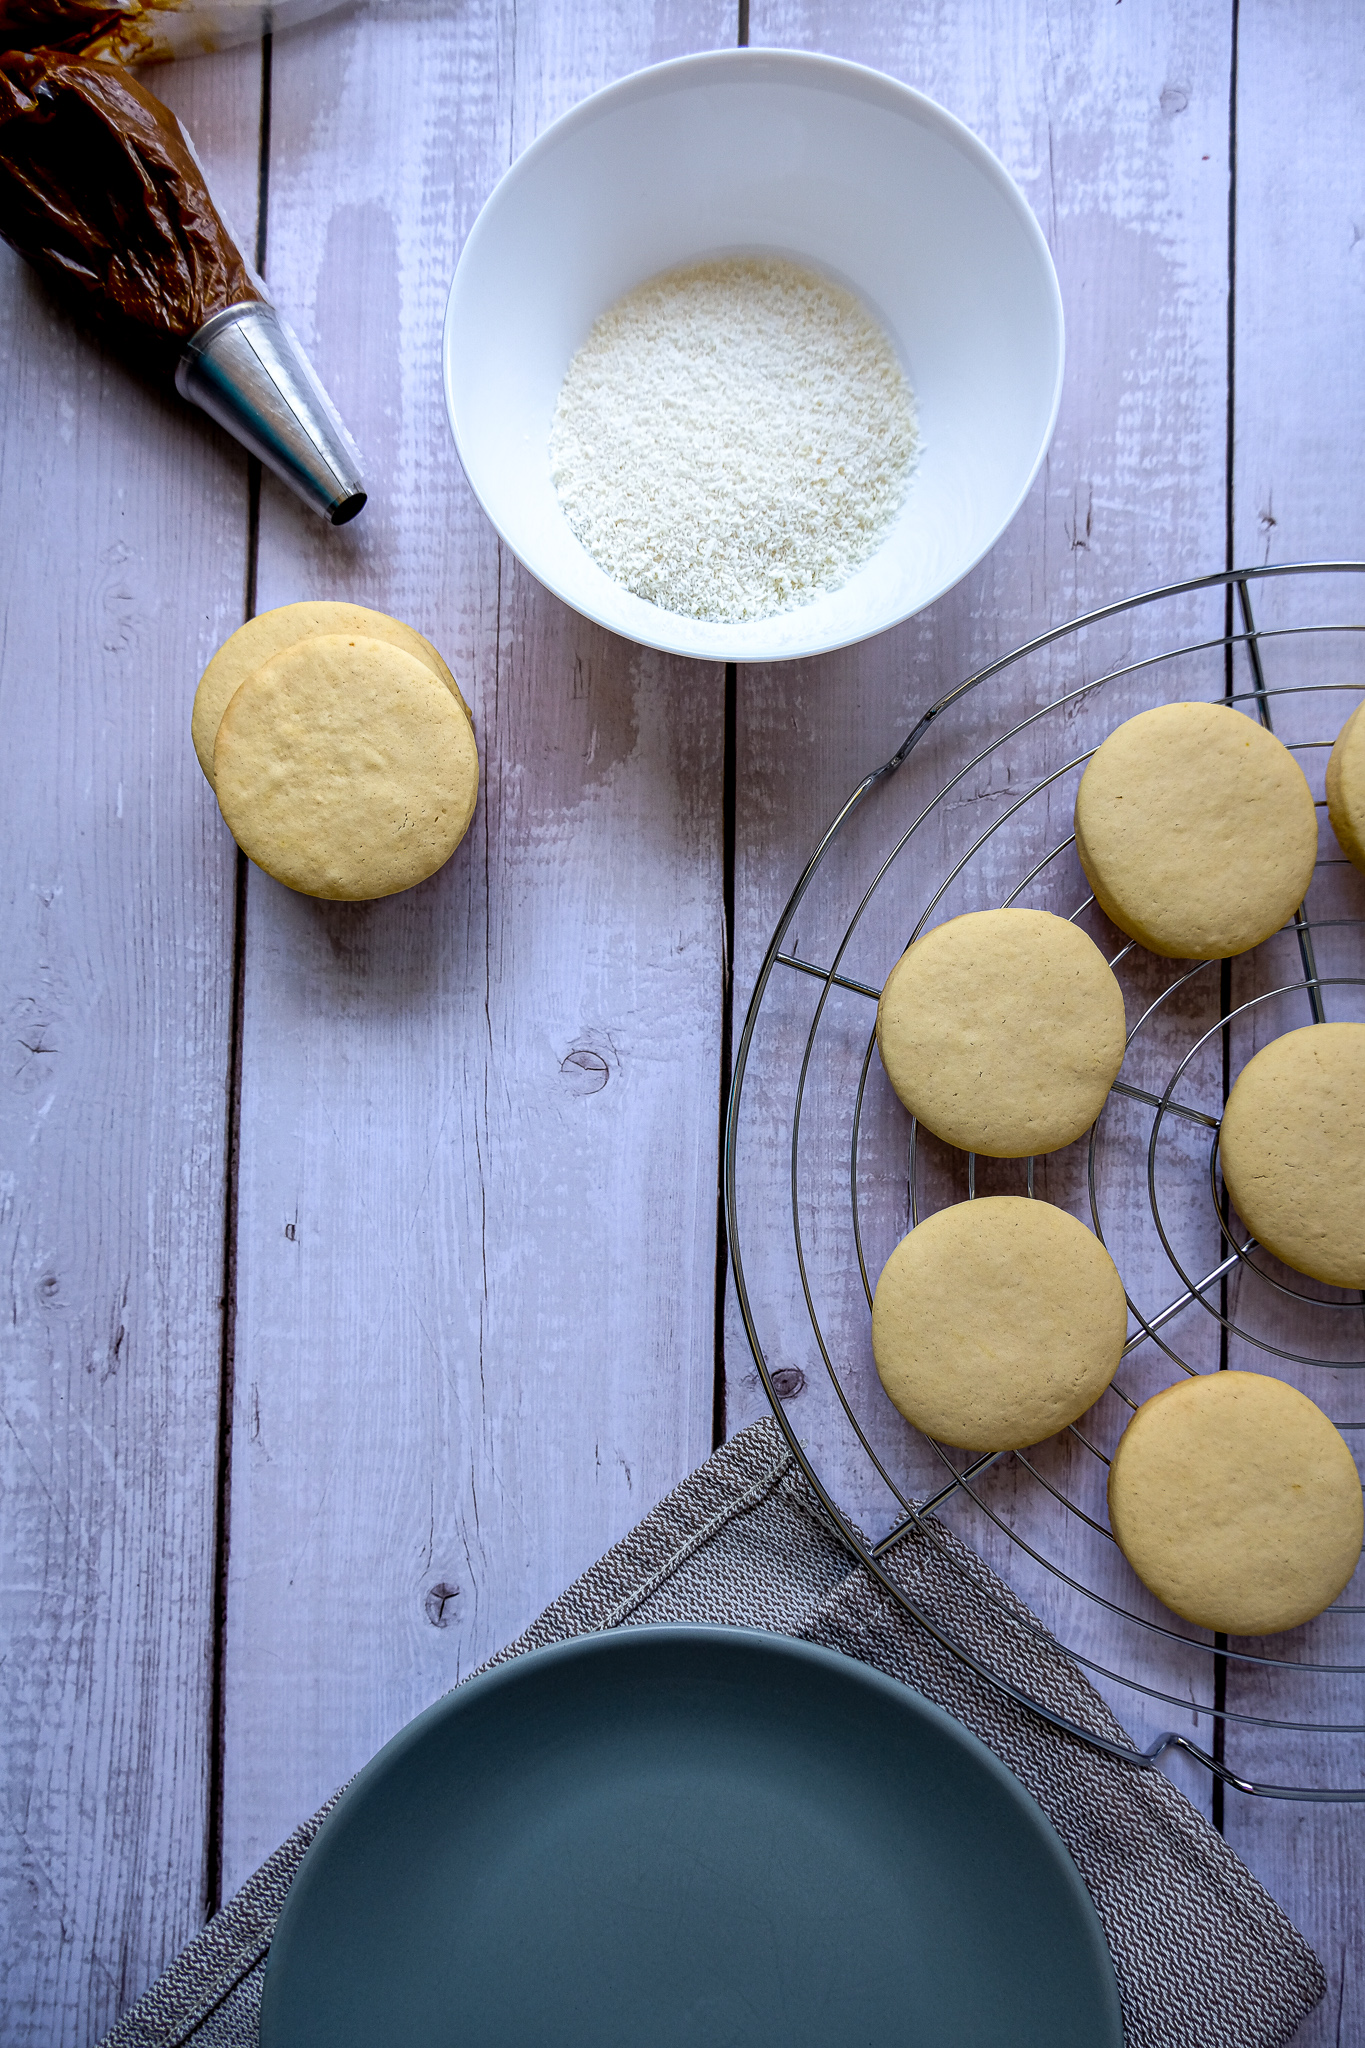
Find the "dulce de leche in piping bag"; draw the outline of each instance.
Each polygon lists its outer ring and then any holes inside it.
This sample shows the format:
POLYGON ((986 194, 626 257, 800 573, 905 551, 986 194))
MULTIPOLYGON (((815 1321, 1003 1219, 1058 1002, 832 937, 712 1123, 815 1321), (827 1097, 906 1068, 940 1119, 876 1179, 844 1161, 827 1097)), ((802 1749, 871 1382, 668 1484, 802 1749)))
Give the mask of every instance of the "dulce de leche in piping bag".
POLYGON ((133 367, 169 384, 212 416, 311 506, 338 525, 355 516, 366 502, 355 448, 310 364, 217 212, 191 144, 174 115, 119 64, 83 53, 114 25, 126 38, 142 8, 86 5, 83 0, 0 0, 0 235, 39 270, 62 300, 87 319, 133 367), (68 48, 51 47, 65 34, 68 48))

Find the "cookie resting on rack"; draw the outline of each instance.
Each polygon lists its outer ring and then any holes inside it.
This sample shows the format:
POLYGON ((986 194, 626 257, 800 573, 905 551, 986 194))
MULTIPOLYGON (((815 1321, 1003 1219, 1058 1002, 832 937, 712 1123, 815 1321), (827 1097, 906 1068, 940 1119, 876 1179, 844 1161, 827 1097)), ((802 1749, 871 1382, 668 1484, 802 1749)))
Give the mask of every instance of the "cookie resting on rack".
POLYGON ((1067 920, 1036 908, 1002 908, 964 914, 939 925, 914 942, 893 968, 878 1003, 877 1038, 883 1065, 900 1101, 929 1131, 950 1144, 988 1156, 1006 1158, 1045 1154, 1071 1143, 1093 1124, 1119 1071, 1125 1051, 1125 1011, 1118 982, 1092 939, 1067 920))
POLYGON ((893 1251, 876 1285, 872 1317, 873 1352, 884 1389, 903 1416, 937 1441, 976 1451, 1015 1450, 1038 1442, 1079 1418, 1108 1387, 1124 1349, 1127 1313, 1123 1284, 1110 1256, 1089 1229, 1048 1202, 1022 1197, 981 1197, 938 1211, 914 1228, 893 1251))
POLYGON ((1344 724, 1332 748, 1326 773, 1326 792, 1329 820, 1341 848, 1357 868, 1365 872, 1365 704, 1361 704, 1344 724))
POLYGON ((1339 1432, 1309 1398, 1277 1378, 1224 1370, 1184 1380, 1145 1401, 1128 1425, 1111 1462, 1107 1498, 1112 1532, 1137 1576, 1174 1614, 1203 1627, 1240 1636, 1260 1636, 1289 1629, 1315 1616, 1341 1593, 1353 1574, 1362 1547, 1362 1490, 1352 1454, 1339 1432))
POLYGON ((1272 1040, 1247 1063, 1235 1082, 1224 1111, 1219 1142, 1223 1181, 1239 1215, 1255 1238, 1293 1270, 1340 1288, 1365 1288, 1365 1023, 1328 1022, 1304 1027, 1272 1040))
POLYGON ((1075 842, 1082 868, 1100 906, 1120 930, 1160 956, 1195 960, 1225 959, 1247 951, 1279 929, 1300 905, 1314 871, 1318 839, 1316 810, 1306 779, 1290 751, 1260 723, 1227 705, 1191 702, 1160 706, 1131 718, 1109 735, 1088 762, 1075 803, 1075 842))

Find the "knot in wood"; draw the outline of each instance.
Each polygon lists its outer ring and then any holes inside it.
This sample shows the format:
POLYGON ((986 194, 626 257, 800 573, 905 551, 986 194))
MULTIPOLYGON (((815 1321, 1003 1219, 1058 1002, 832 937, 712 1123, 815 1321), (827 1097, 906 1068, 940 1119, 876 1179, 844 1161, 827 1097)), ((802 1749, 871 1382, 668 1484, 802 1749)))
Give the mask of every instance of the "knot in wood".
POLYGON ((447 1606, 458 1597, 460 1588, 443 1580, 435 1583, 427 1590, 424 1599, 424 1607, 427 1618, 433 1626, 443 1628, 449 1625, 447 1606))
POLYGON ((575 1048, 568 1053, 560 1064, 560 1074, 570 1093, 576 1096, 585 1096, 598 1092, 607 1085, 610 1075, 608 1063, 598 1052, 585 1048, 575 1048))

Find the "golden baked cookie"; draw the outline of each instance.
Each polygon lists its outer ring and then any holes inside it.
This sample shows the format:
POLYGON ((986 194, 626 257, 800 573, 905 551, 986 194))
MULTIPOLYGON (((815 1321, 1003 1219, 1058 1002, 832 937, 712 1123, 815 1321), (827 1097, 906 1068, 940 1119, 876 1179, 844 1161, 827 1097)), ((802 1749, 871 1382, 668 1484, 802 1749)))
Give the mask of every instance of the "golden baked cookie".
POLYGON ((426 878, 445 862, 464 835, 475 808, 479 759, 470 722, 461 704, 422 661, 388 642, 360 636, 315 635, 294 644, 251 673, 235 691, 218 729, 213 760, 218 801, 233 835, 251 859, 289 887, 324 899, 361 900, 393 894, 426 878))
POLYGON ((1336 1428, 1308 1397, 1276 1378, 1226 1370, 1179 1382, 1145 1402, 1129 1423, 1111 1463, 1107 1496, 1112 1531, 1136 1575, 1176 1614, 1203 1627, 1242 1636, 1265 1635, 1293 1627, 1329 1606, 1352 1577, 1362 1546, 1362 1489, 1351 1452, 1336 1428))
POLYGON ((1123 1061, 1126 1034, 1123 996, 1115 977, 1090 937, 1060 917, 1035 909, 1009 908, 963 914, 926 933, 903 954, 888 978, 878 1007, 877 1038, 883 1065, 900 1100, 935 1136, 964 1149, 1003 1159, 1050 1152, 1073 1141, 1093 1124, 1123 1061))
POLYGON ((971 1450, 992 1451, 1032 1445, 1074 1421, 1100 1397, 1114 1375, 1126 1340, 1126 1305, 1123 1284, 1106 1250, 1083 1224, 1047 1202, 1021 1197, 989 1197, 942 1209, 919 1224, 894 1250, 876 1285, 872 1319, 873 1352, 882 1384, 900 1413, 932 1438, 971 1450))
POLYGON ((292 644, 316 634, 343 633, 389 642, 415 656, 443 681, 469 716, 468 708, 447 665, 431 644, 411 627, 384 614, 357 605, 331 601, 304 601, 273 609, 246 622, 226 640, 209 662, 197 686, 192 715, 192 738, 197 757, 210 786, 214 786, 213 751, 218 728, 229 701, 246 676, 292 644))
POLYGON ((1285 1034, 1261 1049, 1239 1074, 1225 1106, 1219 1141, 1223 1179, 1234 1206, 1252 1234, 1284 1263, 1313 1278, 1345 1288, 1365 1287, 1365 1023, 1343 1022, 1311 1025, 1285 1034))
POLYGON ((1326 776, 1326 790, 1329 820, 1342 849, 1357 868, 1365 870, 1365 703, 1345 722, 1330 753, 1326 776))
POLYGON ((1095 752, 1082 778, 1075 805, 1076 847, 1085 874, 1099 904, 1120 930, 1161 956, 1201 960, 1226 958, 1250 949, 1281 927, 1303 900, 1317 857, 1317 818, 1308 783, 1290 752, 1263 726, 1229 706, 1179 702, 1144 712, 1117 728, 1095 752))

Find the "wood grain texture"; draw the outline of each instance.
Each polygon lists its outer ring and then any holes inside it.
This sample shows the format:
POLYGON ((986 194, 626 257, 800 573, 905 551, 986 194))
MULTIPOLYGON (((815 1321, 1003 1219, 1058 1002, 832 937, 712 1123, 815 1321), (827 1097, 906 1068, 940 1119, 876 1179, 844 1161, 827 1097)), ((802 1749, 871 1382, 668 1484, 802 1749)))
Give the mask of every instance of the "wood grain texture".
MULTIPOLYGON (((1365 557, 1365 518, 1359 454, 1365 419, 1365 177, 1359 118, 1365 73, 1358 9, 1342 3, 1313 10, 1311 21, 1290 4, 1253 0, 1239 11, 1234 526, 1238 559, 1270 562, 1365 557)), ((1317 1948, 1327 1969, 1328 1997, 1295 2035, 1296 2048, 1323 2048, 1360 2038, 1365 2020, 1365 1807, 1276 1807, 1229 1792, 1224 1831, 1317 1948)), ((1357 637, 1269 643, 1264 654, 1271 687, 1327 682, 1348 686, 1329 695, 1277 698, 1275 722, 1284 736, 1329 738, 1365 689, 1365 641, 1357 637)), ((1228 1744, 1252 1774, 1285 1782, 1365 1783, 1361 1741, 1232 1728, 1228 1744)), ((1238 1293, 1239 1318, 1290 1349, 1365 1357, 1360 1318, 1273 1301, 1248 1283, 1238 1293)), ((1270 628, 1327 618, 1365 619, 1365 579, 1280 584, 1256 594, 1258 619, 1270 628)), ((1365 1665, 1365 1571, 1360 1571, 1341 1601, 1358 1612, 1330 1616, 1263 1647, 1273 1654, 1365 1665)), ((1231 1362, 1289 1377, 1337 1419, 1365 1422, 1365 1373, 1276 1360, 1242 1342, 1231 1362)), ((1302 1720, 1361 1723, 1360 1677, 1297 1681, 1302 1720)), ((1365 879, 1347 865, 1320 870, 1308 900, 1313 917, 1365 917, 1365 879)), ((1236 1711, 1273 1712, 1291 1688, 1250 1668, 1230 1673, 1228 1706, 1236 1711)), ((1323 973, 1365 975, 1361 926, 1316 935, 1323 973)), ((1307 1004, 1301 999, 1269 999, 1248 1018, 1247 1051, 1268 1034, 1309 1022, 1307 1004)), ((1278 956, 1245 977, 1240 999, 1261 994, 1298 963, 1281 941, 1278 956)), ((1365 1017, 1360 987, 1336 986, 1323 991, 1329 1017, 1365 1017)), ((1325 755, 1320 748, 1300 756, 1318 796, 1325 755)), ((1347 1432, 1359 1463, 1365 1463, 1365 1430, 1347 1432)), ((1324 823, 1324 852, 1339 853, 1324 823)))
POLYGON ((1365 172, 1357 116, 1365 73, 1358 11, 1345 0, 1314 9, 1310 26, 1291 0, 1243 0, 1239 32, 1238 111, 1235 529, 1238 560, 1281 562, 1335 558, 1365 559, 1365 502, 1359 489, 1356 451, 1365 417, 1365 172))
POLYGON ((446 293, 461 243, 496 177, 549 120, 597 86, 652 60, 733 36, 727 7, 681 4, 630 17, 616 7, 371 8, 275 44, 268 276, 363 447, 372 499, 360 521, 334 535, 266 488, 258 602, 346 595, 410 618, 450 659, 473 709, 485 776, 472 832, 444 872, 406 897, 359 908, 306 903, 253 872, 247 918, 224 1820, 227 1889, 406 1720, 519 1628, 709 1450, 714 1360, 715 1193, 721 999, 721 671, 652 656, 589 625, 539 589, 499 545, 461 477, 442 406, 438 348, 446 293))
MULTIPOLYGON (((941 602, 902 628, 822 661, 740 672, 735 985, 745 999, 774 920, 818 832, 862 774, 885 757, 941 691, 1039 630, 1108 599, 1222 563, 1225 497, 1229 21, 1221 6, 1095 9, 1011 4, 951 12, 927 5, 844 10, 793 0, 759 0, 750 14, 754 42, 816 48, 873 64, 928 92, 983 136, 1017 178, 1042 223, 1057 264, 1068 323, 1066 380, 1056 440, 1026 505, 987 561, 941 602)), ((1192 604, 1175 620, 1141 614, 1002 677, 927 742, 913 784, 931 793, 1000 726, 1006 707, 1025 709, 1200 626, 1209 607, 1192 604)), ((1101 1670, 1132 1668, 1135 1633, 1032 1561, 1008 1532, 1044 1495, 1010 1463, 982 1491, 998 1522, 974 1510, 963 1531, 1101 1670)), ((936 873, 1037 774, 1064 758, 1040 729, 971 779, 931 826, 915 875, 936 873)), ((830 1456, 855 1511, 876 1518, 844 1436, 820 1438, 801 1298, 777 1279, 770 1309, 775 1355, 807 1381, 788 1409, 820 1457, 830 1456)), ((835 1247, 850 1383, 880 1440, 910 1456, 870 1374, 862 1284, 835 1247)), ((1127 1568, 1111 1556, 1080 1557, 1090 1534, 1043 1513, 1054 1562, 1112 1597, 1127 1568)), ((876 1265, 906 1225, 904 1164, 888 1157, 872 1169, 876 1265)), ((1189 1711, 1105 1685, 1120 1715, 1143 1740, 1174 1724, 1199 1734, 1189 1711)), ((762 1397, 732 1314, 727 1335, 730 1428, 761 1411, 762 1397)), ((1156 1683, 1180 1700, 1206 1676, 1199 1656, 1151 1639, 1156 1683)), ((1084 1213, 1084 1161, 1066 1154, 1040 1168, 1039 1190, 1084 1213)), ((1027 900, 1070 911, 1086 895, 1071 853, 1027 900)), ((770 1203, 783 1202, 790 1109, 771 1116, 765 1171, 770 1203)), ((862 975, 879 985, 910 929, 867 929, 862 975)), ((1075 1446, 1047 1476, 1067 1490, 1102 1479, 1102 1467, 1075 1446)), ((984 867, 989 886, 1012 887, 1028 867, 1007 835, 984 867)), ((1120 1253, 1133 1297, 1163 1304, 1168 1277, 1120 1253)), ((1113 722, 1145 701, 1145 678, 1108 690, 1113 722)), ((1044 805, 1054 844, 1067 833, 1064 785, 1044 805)), ((1152 1034, 1157 1069, 1182 1021, 1163 1012, 1152 1034)), ((1176 1764, 1174 1774, 1207 1806, 1207 1779, 1176 1764)), ((810 1173, 848 1177, 834 1145, 810 1173)), ((998 1174, 980 1180, 983 1191, 1015 1185, 998 1174)), ((976 906, 964 896, 935 913, 976 906)), ((1166 983, 1153 967, 1149 996, 1166 983)))
MULTIPOLYGON (((0 2032, 7 2044, 83 2044, 99 2035, 197 1928, 204 1910, 227 1054, 233 863, 187 743, 190 695, 206 656, 241 616, 246 534, 245 458, 198 414, 147 388, 74 328, 9 251, 1 249, 6 407, 0 458, 0 713, 4 720, 3 1061, 0 1091, 0 1213, 7 1284, 0 1463, 4 1526, 0 1666, 0 1914, 5 1950, 0 2032)), ((254 220, 260 56, 248 51, 159 74, 155 83, 188 123, 224 202, 249 232, 254 220)))

